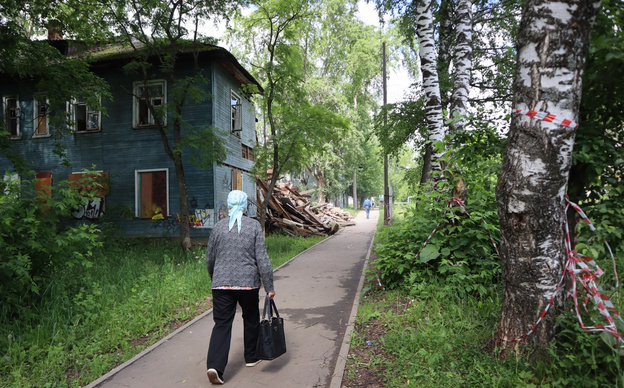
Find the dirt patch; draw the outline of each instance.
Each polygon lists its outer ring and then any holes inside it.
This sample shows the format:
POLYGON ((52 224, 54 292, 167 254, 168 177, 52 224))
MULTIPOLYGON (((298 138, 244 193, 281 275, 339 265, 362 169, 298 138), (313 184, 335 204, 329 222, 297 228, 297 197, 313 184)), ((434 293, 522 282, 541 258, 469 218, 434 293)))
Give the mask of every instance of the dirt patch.
POLYGON ((360 387, 382 388, 386 387, 384 375, 384 364, 379 362, 389 357, 383 350, 381 346, 381 339, 387 330, 377 319, 373 319, 365 323, 356 323, 355 328, 356 336, 352 336, 352 340, 341 387, 345 388, 360 387))
MULTIPOLYGON (((381 345, 383 336, 387 333, 388 329, 378 318, 373 317, 369 319, 356 319, 353 333, 351 334, 349 354, 348 355, 341 387, 346 388, 364 387, 379 388, 385 388, 386 360, 392 357, 385 352, 381 345)), ((371 282, 370 287, 372 289, 363 296, 368 303, 379 301, 385 298, 384 292, 371 282)), ((368 266, 369 273, 373 273, 371 267, 377 256, 373 253, 370 258, 368 266)))

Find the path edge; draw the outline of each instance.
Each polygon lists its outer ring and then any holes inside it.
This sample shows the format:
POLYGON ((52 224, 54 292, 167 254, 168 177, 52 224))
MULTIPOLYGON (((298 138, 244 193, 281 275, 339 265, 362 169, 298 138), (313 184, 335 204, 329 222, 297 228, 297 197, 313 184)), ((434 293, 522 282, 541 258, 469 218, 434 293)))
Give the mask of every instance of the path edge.
POLYGON ((336 361, 336 365, 333 373, 329 388, 341 388, 348 356, 350 349, 350 336, 354 329, 354 323, 359 307, 361 293, 363 286, 369 261, 374 243, 377 229, 377 225, 376 223, 374 230, 373 236, 370 243, 358 285, 355 295, 353 305, 340 350, 336 361))
MULTIPOLYGON (((176 330, 136 355, 132 358, 114 368, 102 376, 82 388, 96 388, 110 379, 115 375, 131 365, 151 352, 164 343, 168 341, 173 337, 183 331, 208 315, 212 313, 213 309, 211 308, 185 324, 176 330)), ((309 247, 296 255, 273 270, 274 273, 288 264, 309 250, 341 233, 345 229, 341 228, 338 232, 309 247)))

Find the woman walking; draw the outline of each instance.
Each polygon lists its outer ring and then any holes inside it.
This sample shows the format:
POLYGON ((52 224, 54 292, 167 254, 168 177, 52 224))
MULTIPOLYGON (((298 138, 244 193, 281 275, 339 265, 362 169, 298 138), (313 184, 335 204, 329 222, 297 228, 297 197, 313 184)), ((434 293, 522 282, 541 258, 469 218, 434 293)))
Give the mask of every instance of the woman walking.
POLYGON ((207 376, 212 384, 224 384, 223 376, 227 364, 230 347, 232 325, 236 310, 237 303, 241 306, 244 325, 244 355, 246 366, 253 367, 260 361, 256 356, 256 346, 259 329, 259 291, 261 284, 272 299, 275 294, 273 283, 273 271, 266 249, 262 228, 259 222, 244 215, 247 205, 247 194, 237 189, 228 194, 229 216, 221 220, 214 226, 208 241, 206 255, 207 269, 212 280, 213 314, 214 324, 207 356, 207 376))

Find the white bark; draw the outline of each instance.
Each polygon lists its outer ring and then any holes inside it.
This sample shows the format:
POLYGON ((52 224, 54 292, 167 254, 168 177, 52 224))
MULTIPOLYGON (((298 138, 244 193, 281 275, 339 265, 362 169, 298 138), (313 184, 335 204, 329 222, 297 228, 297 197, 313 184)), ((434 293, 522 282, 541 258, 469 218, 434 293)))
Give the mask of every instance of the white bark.
MULTIPOLYGON (((498 209, 501 226, 501 263, 504 288, 500 322, 493 345, 509 348, 517 343, 510 341, 524 336, 531 329, 554 295, 567 258, 564 245, 565 234, 565 194, 575 135, 574 129, 517 114, 512 117, 508 146, 497 188, 498 209)), ((563 1, 527 0, 519 32, 518 62, 514 84, 514 109, 530 109, 547 112, 576 121, 580 104, 582 72, 594 19, 601 0, 567 0, 563 1)), ((554 319, 564 300, 565 292, 560 292, 546 317, 531 335, 524 340, 530 343, 543 345, 553 337, 556 329, 554 319)))
MULTIPOLYGON (((417 0, 417 32, 419 43, 419 52, 423 82, 423 87, 425 96, 426 114, 429 132, 429 141, 433 144, 444 139, 446 133, 443 121, 439 80, 438 76, 433 26, 432 5, 432 0, 417 0)), ((431 171, 441 171, 441 166, 439 160, 443 153, 434 151, 431 156, 431 171)), ((437 175, 434 179, 440 179, 441 175, 437 175)))
POLYGON ((454 84, 450 107, 451 117, 460 116, 459 120, 451 124, 449 129, 452 132, 464 129, 466 121, 464 117, 467 113, 468 99, 470 83, 470 74, 472 66, 472 4, 471 0, 458 0, 457 5, 457 30, 456 45, 454 55, 454 84))

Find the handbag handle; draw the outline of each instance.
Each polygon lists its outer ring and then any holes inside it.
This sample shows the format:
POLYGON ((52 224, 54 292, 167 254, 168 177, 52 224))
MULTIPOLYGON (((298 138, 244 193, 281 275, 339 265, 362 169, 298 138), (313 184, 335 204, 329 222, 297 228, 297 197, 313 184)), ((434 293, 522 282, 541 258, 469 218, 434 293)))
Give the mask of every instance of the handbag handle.
POLYGON ((275 315, 278 319, 280 317, 277 308, 273 299, 270 299, 269 295, 267 294, 265 298, 265 301, 263 311, 262 320, 266 320, 267 310, 268 307, 269 311, 269 317, 273 317, 273 311, 275 311, 275 315))

